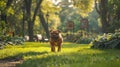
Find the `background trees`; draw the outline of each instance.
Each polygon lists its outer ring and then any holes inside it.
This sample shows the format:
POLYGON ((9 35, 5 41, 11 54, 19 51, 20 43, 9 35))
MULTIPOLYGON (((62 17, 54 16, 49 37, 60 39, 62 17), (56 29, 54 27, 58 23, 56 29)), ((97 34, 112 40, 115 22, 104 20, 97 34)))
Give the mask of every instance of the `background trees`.
MULTIPOLYGON (((120 4, 119 6, 120 1, 119 0, 113 1, 115 0, 63 0, 59 1, 53 0, 52 1, 48 0, 11 0, 1 0, 0 3, 0 30, 2 31, 1 35, 8 32, 12 32, 11 31, 15 33, 15 35, 19 35, 24 37, 24 35, 29 35, 30 37, 30 41, 33 41, 33 37, 34 35, 39 33, 45 36, 49 37, 49 30, 54 28, 55 29, 59 29, 65 32, 67 31, 66 27, 66 23, 69 21, 73 21, 75 25, 74 28, 74 32, 81 30, 81 21, 79 20, 86 18, 84 19, 88 19, 89 23, 89 31, 95 32, 99 32, 102 28, 103 33, 114 32, 114 30, 119 28, 120 24, 120 4), (45 16, 48 15, 48 17, 45 16)), ((84 30, 83 28, 82 30, 84 30)))
MULTIPOLYGON (((12 1, 6 0, 7 1, 1 0, 0 5, 1 10, 0 11, 1 30, 3 30, 3 28, 6 30, 5 33, 7 33, 7 31, 10 32, 12 31, 13 32, 14 30, 15 35, 21 35, 19 36, 23 35, 24 38, 24 35, 29 35, 30 37, 30 41, 33 41, 33 38, 34 34, 41 33, 41 30, 44 30, 46 33, 47 38, 49 35, 49 31, 47 25, 48 22, 47 23, 46 17, 47 11, 49 14, 49 19, 48 21, 50 22, 49 24, 50 26, 59 25, 54 23, 56 22, 59 23, 58 21, 59 19, 55 13, 57 11, 59 11, 59 9, 54 6, 51 1, 47 0, 35 0, 37 1, 29 0, 20 0, 22 1, 18 0, 15 1, 11 0, 12 1), (35 28, 37 27, 34 27, 34 24, 36 24, 40 27, 37 28, 39 28, 38 32, 35 28), (39 18, 41 20, 38 20, 38 16, 39 18), (7 27, 7 29, 4 28, 5 27, 7 27), (45 4, 48 3, 48 5, 45 4), (10 30, 7 30, 8 28, 10 30), (51 23, 52 22, 53 20, 53 23, 51 23), (54 20, 53 18, 54 16, 54 20)), ((43 34, 45 34, 44 32, 43 34)))

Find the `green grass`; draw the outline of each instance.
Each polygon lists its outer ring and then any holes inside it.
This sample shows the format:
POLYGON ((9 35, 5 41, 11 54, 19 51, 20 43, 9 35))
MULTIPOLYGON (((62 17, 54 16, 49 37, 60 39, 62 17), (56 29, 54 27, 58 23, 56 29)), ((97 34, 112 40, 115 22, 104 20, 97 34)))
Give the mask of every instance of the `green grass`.
POLYGON ((0 50, 0 59, 9 58, 14 58, 16 57, 24 59, 24 62, 21 64, 17 65, 17 67, 120 67, 120 50, 112 49, 101 50, 97 49, 92 49, 91 50, 90 45, 82 44, 66 43, 63 43, 62 51, 60 52, 51 52, 50 49, 49 43, 39 43, 31 42, 27 42, 23 45, 11 46, 10 45, 5 47, 5 49, 0 50))

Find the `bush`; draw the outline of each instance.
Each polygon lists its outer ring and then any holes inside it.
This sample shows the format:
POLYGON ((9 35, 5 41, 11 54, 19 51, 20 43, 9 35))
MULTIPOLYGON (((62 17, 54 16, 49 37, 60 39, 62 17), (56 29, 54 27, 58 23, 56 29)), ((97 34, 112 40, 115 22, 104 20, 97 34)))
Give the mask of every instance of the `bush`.
POLYGON ((4 48, 4 46, 9 45, 14 45, 23 44, 24 43, 24 39, 21 37, 17 37, 5 36, 0 36, 0 49, 4 48))
POLYGON ((88 33, 83 33, 79 32, 81 33, 68 34, 66 36, 65 41, 67 41, 80 44, 89 44, 93 39, 94 38, 92 34, 88 33))
POLYGON ((101 35, 103 36, 99 36, 92 42, 93 46, 92 44, 91 48, 99 48, 103 49, 110 48, 116 48, 120 49, 120 29, 118 30, 116 30, 115 33, 112 34, 112 33, 101 35))
POLYGON ((83 44, 89 44, 92 40, 92 38, 81 38, 77 40, 76 43, 83 44))

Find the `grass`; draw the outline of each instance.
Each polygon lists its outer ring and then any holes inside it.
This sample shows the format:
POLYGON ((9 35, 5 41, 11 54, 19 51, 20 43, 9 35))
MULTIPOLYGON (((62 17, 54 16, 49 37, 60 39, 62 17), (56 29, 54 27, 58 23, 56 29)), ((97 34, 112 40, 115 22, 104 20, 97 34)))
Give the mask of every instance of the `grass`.
POLYGON ((17 65, 17 67, 120 67, 120 50, 114 49, 98 50, 100 49, 92 49, 91 50, 90 45, 84 44, 65 43, 63 43, 62 51, 60 52, 55 52, 55 53, 50 51, 50 48, 49 43, 41 43, 31 42, 27 42, 23 45, 11 46, 10 45, 5 47, 5 49, 0 50, 0 59, 9 58, 15 58, 15 57, 24 59, 24 62, 21 64, 17 65))

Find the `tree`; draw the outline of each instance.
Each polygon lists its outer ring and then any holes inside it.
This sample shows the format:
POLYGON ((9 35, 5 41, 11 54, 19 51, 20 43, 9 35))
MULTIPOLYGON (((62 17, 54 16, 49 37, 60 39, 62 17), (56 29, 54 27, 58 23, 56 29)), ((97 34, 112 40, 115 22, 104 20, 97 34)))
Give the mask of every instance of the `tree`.
POLYGON ((80 15, 84 17, 88 16, 88 13, 92 11, 93 11, 94 4, 94 0, 72 0, 73 2, 74 7, 77 7, 79 10, 80 15))
POLYGON ((110 32, 114 32, 115 30, 120 28, 120 0, 115 0, 117 1, 111 0, 108 1, 108 7, 109 5, 108 10, 109 10, 108 17, 109 21, 108 21, 110 25, 110 27, 108 28, 110 32), (111 9, 112 9, 112 10, 111 11, 111 9))
POLYGON ((2 3, 5 3, 5 1, 1 1, 1 3, 0 7, 1 6, 3 5, 5 6, 1 7, 3 9, 0 10, 1 12, 1 21, 5 21, 6 25, 7 23, 7 11, 10 7, 13 1, 14 0, 7 0, 6 5, 6 6, 3 4, 2 3))
POLYGON ((95 0, 95 6, 98 13, 99 13, 102 25, 102 27, 103 33, 114 32, 114 30, 119 28, 120 22, 119 24, 120 20, 119 22, 120 18, 119 20, 120 17, 120 13, 119 11, 120 9, 120 4, 119 6, 120 1, 119 0, 113 1, 115 0, 95 0))
POLYGON ((49 31, 47 26, 47 22, 46 22, 43 14, 40 8, 40 12, 39 17, 43 27, 46 33, 46 35, 49 39, 49 31))
POLYGON ((108 10, 107 6, 108 8, 108 0, 100 0, 99 3, 99 9, 97 6, 97 1, 95 0, 95 5, 96 9, 100 16, 101 20, 103 33, 108 33, 108 31, 107 27, 109 27, 109 24, 107 18, 108 10))
POLYGON ((89 29, 91 32, 95 32, 97 33, 100 32, 98 33, 103 32, 101 30, 102 26, 101 28, 101 23, 99 21, 99 15, 96 10, 95 7, 93 11, 89 13, 88 17, 87 17, 89 21, 89 29))
POLYGON ((11 9, 11 5, 13 1, 14 0, 6 0, 8 1, 1 0, 0 3, 0 20, 1 24, 0 25, 1 25, 1 29, 3 33, 5 33, 7 28, 9 28, 6 26, 10 26, 8 24, 8 19, 7 18, 8 14, 12 13, 9 11, 13 10, 11 9))
POLYGON ((38 0, 40 1, 35 0, 38 1, 36 3, 36 5, 33 16, 31 14, 31 10, 32 0, 24 0, 25 4, 26 14, 28 25, 28 34, 30 39, 29 40, 29 41, 33 41, 33 37, 34 33, 33 31, 34 23, 36 16, 40 7, 40 5, 42 2, 42 0, 38 0), (32 18, 31 19, 31 17, 32 17, 32 18))
POLYGON ((93 0, 61 0, 57 5, 59 8, 60 6, 62 10, 60 11, 59 16, 60 16, 62 25, 59 27, 61 30, 65 30, 66 32, 66 27, 65 29, 66 25, 66 21, 67 23, 70 19, 71 20, 75 23, 75 26, 74 31, 78 31, 80 28, 80 19, 83 17, 87 17, 90 11, 91 12, 93 10, 93 6, 94 2, 93 0))
POLYGON ((53 5, 53 3, 50 1, 49 0, 44 0, 40 6, 41 8, 39 9, 39 18, 40 18, 40 21, 46 33, 46 36, 49 38, 49 31, 52 28, 53 29, 53 26, 54 28, 57 28, 59 25, 58 24, 59 24, 60 21, 59 21, 59 17, 57 16, 58 14, 57 13, 59 13, 60 10, 60 8, 57 8, 55 5, 53 5), (46 16, 48 14, 48 16, 46 16), (46 3, 48 3, 46 4, 46 3), (57 20, 56 20, 57 19, 57 20), (58 25, 58 26, 57 26, 58 25))

